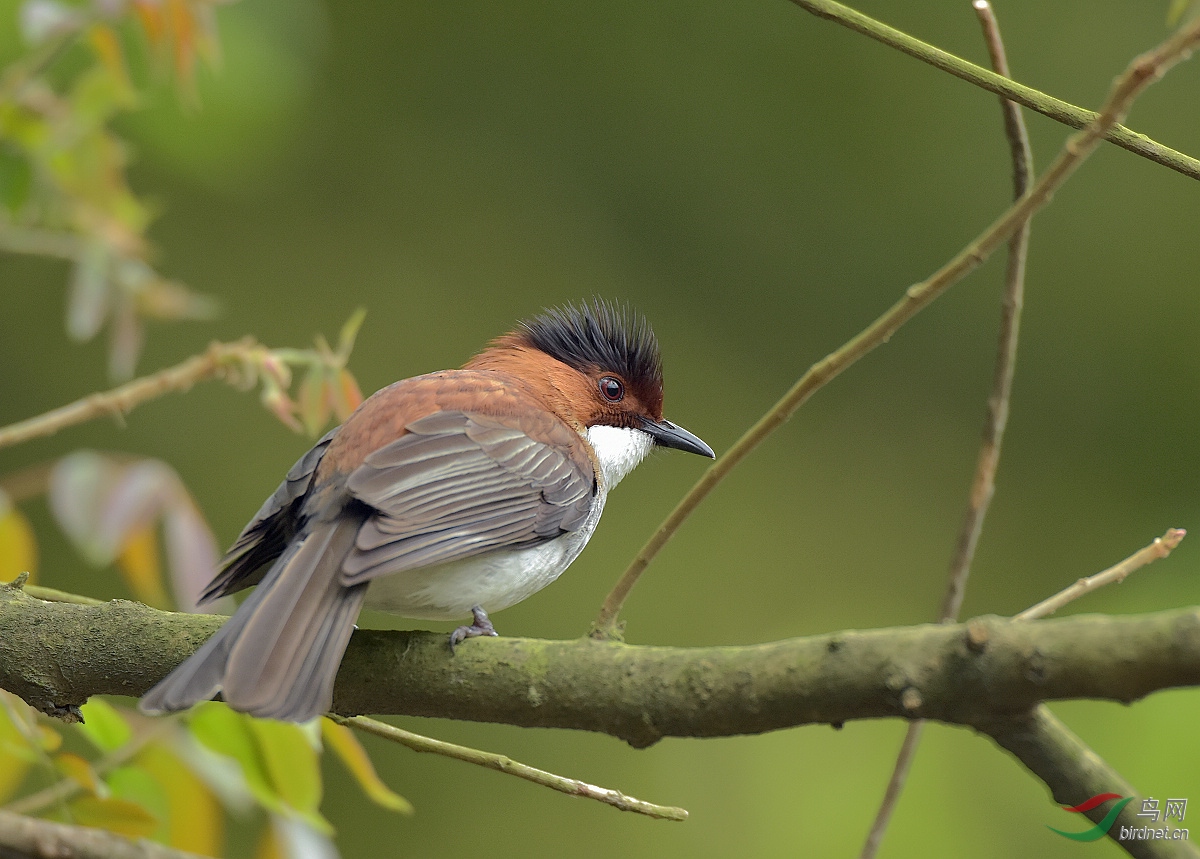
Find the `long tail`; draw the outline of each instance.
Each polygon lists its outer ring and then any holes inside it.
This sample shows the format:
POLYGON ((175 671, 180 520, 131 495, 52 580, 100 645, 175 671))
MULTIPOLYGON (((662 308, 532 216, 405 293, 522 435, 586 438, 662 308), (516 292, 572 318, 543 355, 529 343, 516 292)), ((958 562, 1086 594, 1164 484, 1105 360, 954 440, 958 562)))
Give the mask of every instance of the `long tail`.
POLYGON ((195 653, 143 697, 138 707, 144 712, 154 714, 183 710, 220 692, 224 700, 234 709, 256 716, 297 722, 311 719, 330 709, 334 680, 365 595, 366 584, 346 588, 340 582, 340 568, 361 522, 345 515, 334 522, 318 523, 307 536, 289 546, 237 612, 195 653))

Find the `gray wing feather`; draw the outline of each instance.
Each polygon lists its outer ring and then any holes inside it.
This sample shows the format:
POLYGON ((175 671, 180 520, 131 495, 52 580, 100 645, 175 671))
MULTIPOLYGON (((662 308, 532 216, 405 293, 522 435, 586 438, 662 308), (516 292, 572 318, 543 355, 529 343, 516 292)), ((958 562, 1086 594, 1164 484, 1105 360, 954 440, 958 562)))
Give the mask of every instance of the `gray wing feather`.
POLYGON ((370 454, 348 478, 347 491, 374 510, 359 530, 354 547, 343 563, 342 584, 354 585, 382 575, 453 561, 505 546, 540 543, 581 527, 590 509, 594 477, 579 467, 566 450, 530 437, 521 429, 494 418, 448 410, 410 423, 406 435, 370 454))
POLYGON ((294 533, 295 525, 292 507, 307 493, 314 472, 338 429, 336 428, 326 434, 291 467, 284 480, 245 527, 221 561, 221 571, 206 588, 199 601, 204 603, 258 583, 262 577, 261 569, 281 555, 294 533))

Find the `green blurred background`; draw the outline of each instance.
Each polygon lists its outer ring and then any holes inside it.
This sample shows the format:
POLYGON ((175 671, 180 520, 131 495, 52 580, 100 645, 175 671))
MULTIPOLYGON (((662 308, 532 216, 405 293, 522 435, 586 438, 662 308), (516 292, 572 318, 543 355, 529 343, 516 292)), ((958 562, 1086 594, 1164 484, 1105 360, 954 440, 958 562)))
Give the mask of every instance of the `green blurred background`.
MULTIPOLYGON (((140 370, 169 365, 218 340, 252 333, 270 345, 305 345, 364 304, 370 311, 351 365, 367 392, 405 376, 457 365, 517 319, 559 302, 600 294, 634 302, 655 324, 667 361, 667 414, 722 451, 802 373, 947 259, 996 215, 1010 195, 1008 154, 995 97, 778 0, 584 4, 248 0, 218 11, 225 64, 201 75, 201 109, 185 108, 165 85, 121 127, 137 153, 132 183, 162 211, 153 231, 161 271, 223 301, 217 322, 152 326, 140 370)), ((1034 222, 1023 341, 1004 462, 963 614, 1012 613, 1136 550, 1170 526, 1200 528, 1197 330, 1200 184, 1106 145, 1034 222)), ((625 610, 630 642, 681 645, 754 642, 841 629, 925 622, 935 616, 974 461, 990 378, 1003 265, 999 255, 809 403, 709 499, 652 567, 625 610)), ((855 723, 720 740, 667 740, 645 751, 583 733, 402 718, 411 728, 691 811, 686 824, 649 821, 454 762, 366 741, 387 781, 418 806, 411 819, 373 808, 334 766, 329 772, 327 808, 344 855, 780 856, 857 854, 905 729, 900 722, 855 723)), ((86 446, 162 457, 178 469, 225 545, 306 447, 248 397, 209 383, 136 410, 123 427, 99 422, 0 454, 0 472, 86 446)), ((937 724, 930 728, 881 855, 1118 855, 1111 843, 1068 843, 1045 828, 1074 826, 1041 785, 985 738, 937 724)), ((1073 103, 1095 107, 1129 58, 1165 36, 1166 2, 1042 2, 998 5, 1015 77, 1073 103)), ((63 334, 65 264, 0 256, 0 425, 107 386, 103 344, 71 345, 63 334)), ((623 565, 704 467, 695 457, 658 455, 621 485, 589 550, 555 586, 495 618, 503 634, 579 637, 623 565)), ((1081 702, 1052 708, 1147 795, 1200 798, 1200 691, 1162 693, 1131 707, 1081 702)), ((1200 603, 1199 548, 1187 540, 1171 560, 1070 607, 1070 612, 1137 612, 1200 603)), ((1173 147, 1200 154, 1200 63, 1191 62, 1145 94, 1128 124, 1173 147)), ((899 4, 874 0, 858 8, 961 56, 987 63, 968 0, 899 4)), ((88 571, 35 506, 46 583, 104 597, 124 594, 115 573, 88 571)), ((1037 164, 1046 165, 1067 133, 1060 124, 1029 116, 1037 164)), ((5 54, 14 47, 13 14, 4 14, 5 54)))

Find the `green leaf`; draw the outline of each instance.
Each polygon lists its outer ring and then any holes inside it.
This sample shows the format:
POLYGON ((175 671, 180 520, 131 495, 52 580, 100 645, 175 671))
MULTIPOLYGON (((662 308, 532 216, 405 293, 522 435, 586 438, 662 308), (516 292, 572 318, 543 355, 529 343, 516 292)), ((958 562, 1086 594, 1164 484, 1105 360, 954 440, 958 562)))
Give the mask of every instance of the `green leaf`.
POLYGON ((349 318, 340 329, 337 355, 344 365, 353 348, 358 333, 365 319, 367 312, 365 308, 359 307, 349 318))
POLYGON ((138 765, 128 765, 116 768, 106 775, 105 781, 114 798, 125 800, 145 810, 158 824, 151 834, 157 839, 163 839, 167 836, 171 809, 169 799, 158 779, 138 765))
POLYGON ((29 198, 32 185, 32 168, 28 160, 10 145, 0 142, 0 203, 11 212, 15 214, 24 207, 29 198))
POLYGON ((102 752, 111 752, 125 745, 132 737, 132 731, 118 711, 102 699, 94 697, 80 707, 84 720, 77 728, 102 752))
POLYGON ((196 707, 189 722, 189 728, 198 741, 211 750, 234 760, 241 769, 247 787, 258 803, 269 810, 283 811, 284 804, 271 782, 255 736, 249 725, 249 718, 235 712, 219 702, 207 702, 196 707))
POLYGON ((367 753, 355 736, 352 730, 325 718, 321 718, 321 729, 326 745, 334 751, 356 780, 366 795, 377 804, 387 809, 406 814, 414 813, 410 802, 390 789, 378 775, 367 753))
POLYGON ((320 816, 318 811, 322 794, 322 784, 317 750, 313 748, 300 726, 274 720, 250 719, 249 724, 255 736, 268 773, 278 795, 288 807, 299 813, 301 817, 319 830, 332 832, 331 828, 320 816))
POLYGON ((1195 0, 1171 0, 1167 15, 1167 22, 1168 26, 1176 26, 1189 8, 1194 4, 1195 0))
POLYGON ((0 734, 0 803, 5 802, 20 786, 29 767, 40 760, 36 746, 16 722, 20 717, 14 708, 26 706, 14 697, 0 691, 0 734))

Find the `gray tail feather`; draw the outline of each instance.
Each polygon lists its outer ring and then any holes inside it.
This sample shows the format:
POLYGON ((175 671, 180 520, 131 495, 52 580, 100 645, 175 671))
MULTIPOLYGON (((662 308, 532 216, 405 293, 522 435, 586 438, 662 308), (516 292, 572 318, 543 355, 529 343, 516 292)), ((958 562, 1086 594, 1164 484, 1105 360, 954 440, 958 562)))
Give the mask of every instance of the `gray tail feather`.
POLYGON ((330 709, 334 680, 365 595, 365 585, 346 587, 341 584, 340 568, 361 523, 349 517, 316 525, 308 535, 288 547, 251 595, 207 643, 144 696, 139 705, 144 713, 163 713, 185 709, 220 692, 231 708, 256 716, 291 721, 306 721, 330 709))

